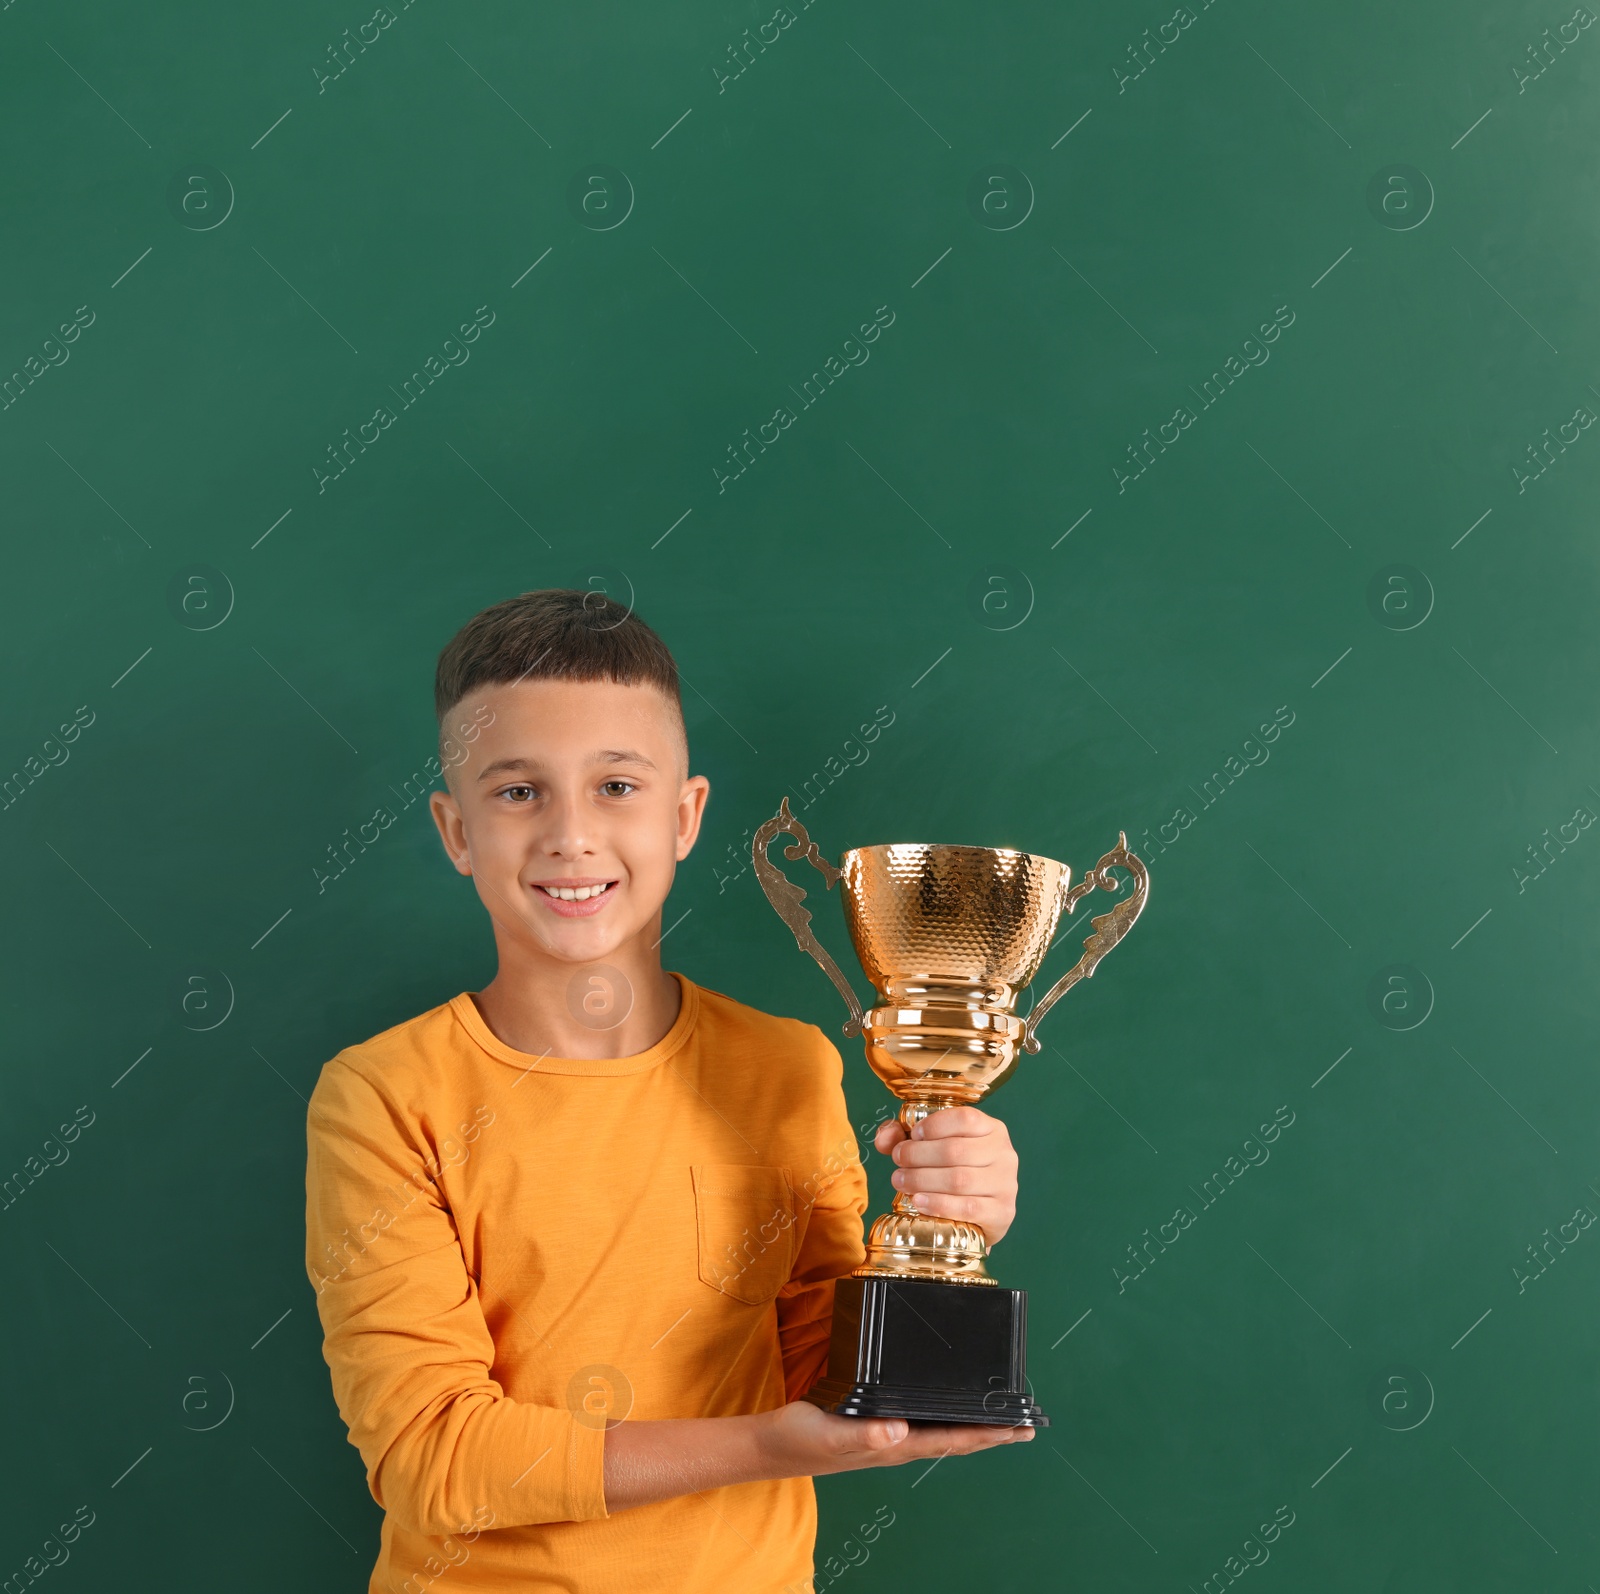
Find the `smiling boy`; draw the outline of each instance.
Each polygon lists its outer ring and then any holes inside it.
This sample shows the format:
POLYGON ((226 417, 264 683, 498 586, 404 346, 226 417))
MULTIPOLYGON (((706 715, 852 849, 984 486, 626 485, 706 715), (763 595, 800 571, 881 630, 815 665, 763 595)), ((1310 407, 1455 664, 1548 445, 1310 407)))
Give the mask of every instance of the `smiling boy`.
MULTIPOLYGON (((799 1399, 824 1370, 835 1280, 861 1261, 866 1186, 843 1096, 841 1055, 816 1026, 763 1013, 661 966, 663 910, 677 868, 697 841, 710 783, 692 774, 672 654, 643 620, 594 593, 541 590, 493 606, 472 619, 440 654, 435 693, 447 787, 429 798, 444 850, 489 912, 499 964, 493 980, 337 1054, 322 1069, 308 1111, 307 1256, 338 1406, 384 1516, 370 1590, 420 1594, 455 1568, 449 1587, 658 1594, 809 1587, 816 1522, 812 1476, 966 1452, 1033 1437, 1031 1429, 835 1417, 799 1399)), ((1016 1158, 1003 1124, 972 1107, 935 1114, 912 1141, 890 1120, 874 1142, 899 1165, 892 1179, 928 1213, 976 1220, 995 1243, 1015 1216, 1016 1158)))

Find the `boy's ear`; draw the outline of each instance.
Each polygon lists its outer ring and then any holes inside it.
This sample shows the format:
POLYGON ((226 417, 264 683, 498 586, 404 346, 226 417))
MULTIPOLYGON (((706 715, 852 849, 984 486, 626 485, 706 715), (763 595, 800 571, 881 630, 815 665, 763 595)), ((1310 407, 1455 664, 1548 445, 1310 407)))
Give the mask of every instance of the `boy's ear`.
POLYGON ((429 796, 430 810, 448 856, 459 874, 470 877, 472 871, 464 824, 455 797, 447 791, 434 790, 429 796))
POLYGON ((686 858, 697 840, 710 790, 709 780, 703 776, 691 776, 682 784, 678 806, 678 829, 676 859, 680 862, 686 858))

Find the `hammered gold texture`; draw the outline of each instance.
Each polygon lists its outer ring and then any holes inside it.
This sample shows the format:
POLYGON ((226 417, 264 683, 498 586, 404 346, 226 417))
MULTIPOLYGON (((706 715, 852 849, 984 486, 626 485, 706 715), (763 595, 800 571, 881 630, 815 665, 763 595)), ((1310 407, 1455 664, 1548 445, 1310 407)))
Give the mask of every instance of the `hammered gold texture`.
POLYGON ((858 958, 885 1006, 904 1005, 927 988, 971 988, 985 1007, 1009 1011, 1040 965, 1050 945, 1071 869, 1049 858, 1014 850, 952 845, 892 844, 856 848, 844 854, 841 865, 845 918, 858 958))

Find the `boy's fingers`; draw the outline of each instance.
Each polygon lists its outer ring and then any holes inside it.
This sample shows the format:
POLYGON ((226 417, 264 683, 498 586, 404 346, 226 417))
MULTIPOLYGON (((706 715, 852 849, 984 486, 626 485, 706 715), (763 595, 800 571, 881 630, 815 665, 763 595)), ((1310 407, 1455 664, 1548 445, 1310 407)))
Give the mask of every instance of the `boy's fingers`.
POLYGON ((875 1450, 884 1449, 903 1442, 909 1435, 911 1425, 903 1419, 871 1419, 863 1425, 863 1436, 868 1442, 868 1447, 875 1450))
POLYGON ((946 1137, 935 1141, 903 1140, 893 1152, 895 1162, 902 1167, 952 1166, 956 1165, 983 1166, 990 1164, 1008 1149, 996 1146, 988 1137, 946 1137))
POLYGON ((1014 1442, 1024 1429, 991 1425, 962 1424, 921 1427, 914 1430, 900 1449, 906 1453, 906 1459, 921 1459, 968 1453, 1014 1442), (906 1448, 915 1445, 915 1455, 906 1448))
POLYGON ((996 1181, 984 1167, 922 1167, 911 1170, 897 1169, 891 1179, 894 1188, 915 1194, 936 1193, 997 1197, 996 1181))
POLYGON ((891 1118, 880 1124, 875 1132, 874 1144, 881 1153, 889 1153, 895 1145, 906 1139, 906 1132, 902 1124, 896 1119, 891 1118))
POLYGON ((967 1455, 1033 1438, 1032 1429, 1018 1425, 909 1423, 902 1419, 845 1419, 849 1432, 835 1439, 831 1449, 846 1468, 902 1464, 923 1461, 937 1461, 952 1455, 967 1455))
POLYGON ((912 1139, 923 1140, 939 1139, 949 1136, 983 1135, 1003 1126, 1000 1121, 972 1106, 960 1106, 931 1113, 917 1125, 912 1139))
POLYGON ((841 1451, 875 1451, 895 1449, 897 1459, 913 1459, 920 1456, 935 1456, 1008 1442, 1033 1430, 1018 1425, 913 1423, 901 1418, 872 1418, 868 1419, 838 1419, 838 1426, 832 1436, 841 1451))
POLYGON ((1008 1210, 997 1198, 913 1191, 907 1192, 918 1214, 928 1217, 958 1220, 977 1224, 993 1240, 1003 1223, 1011 1221, 1008 1210))

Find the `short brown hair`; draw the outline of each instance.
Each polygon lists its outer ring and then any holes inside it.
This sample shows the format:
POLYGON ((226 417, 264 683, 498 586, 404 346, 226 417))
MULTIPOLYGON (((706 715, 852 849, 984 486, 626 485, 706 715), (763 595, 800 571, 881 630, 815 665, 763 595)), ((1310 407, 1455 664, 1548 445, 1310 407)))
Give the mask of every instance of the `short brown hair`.
POLYGON ((526 592, 485 609, 468 621, 441 651, 436 668, 435 707, 443 739, 445 718, 464 697, 479 687, 543 679, 648 684, 659 690, 673 707, 687 754, 687 739, 677 667, 669 649, 654 630, 633 611, 600 592, 571 589, 545 589, 526 592))

